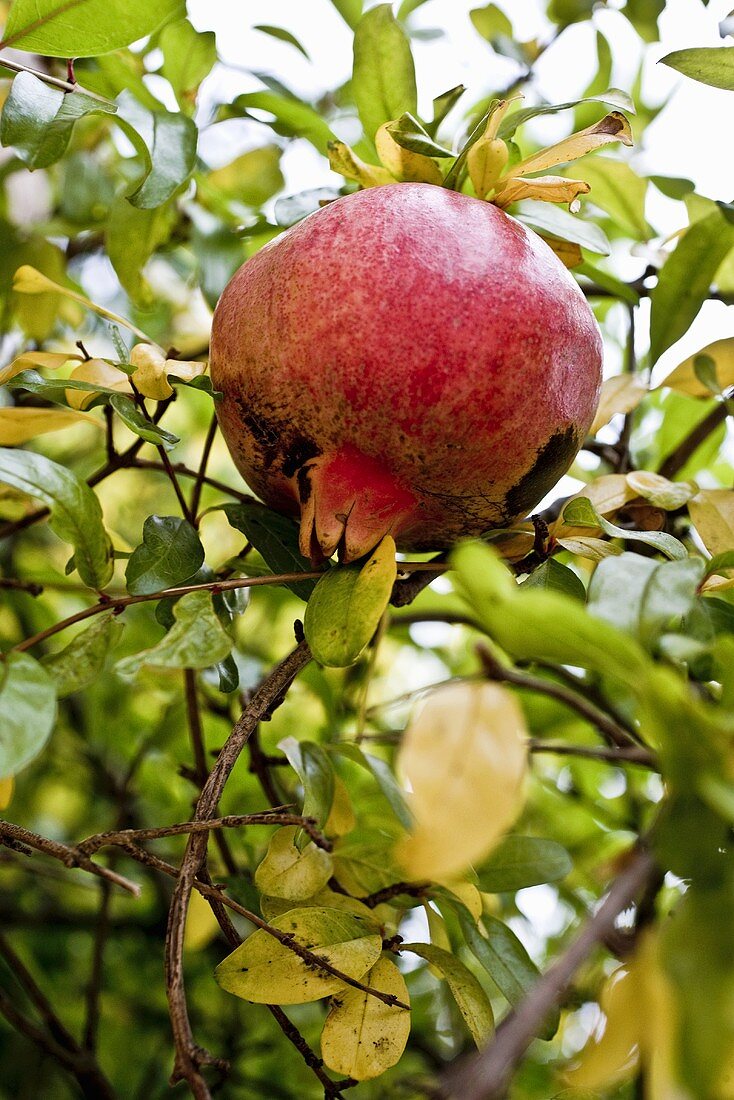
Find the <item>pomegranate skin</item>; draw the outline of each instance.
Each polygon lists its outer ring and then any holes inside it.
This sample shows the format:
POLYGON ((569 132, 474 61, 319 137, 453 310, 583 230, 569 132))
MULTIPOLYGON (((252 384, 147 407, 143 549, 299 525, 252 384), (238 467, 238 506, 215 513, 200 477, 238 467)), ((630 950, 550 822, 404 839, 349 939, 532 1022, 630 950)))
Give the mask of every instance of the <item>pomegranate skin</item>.
POLYGON ((339 199, 306 218, 248 260, 229 282, 214 312, 211 351, 212 380, 224 396, 218 406, 219 421, 234 460, 247 483, 270 507, 301 517, 301 550, 315 561, 338 550, 343 561, 368 553, 387 532, 402 550, 437 550, 526 516, 571 464, 593 419, 601 385, 602 345, 598 326, 577 283, 542 239, 489 203, 429 184, 405 183, 368 189, 339 199))

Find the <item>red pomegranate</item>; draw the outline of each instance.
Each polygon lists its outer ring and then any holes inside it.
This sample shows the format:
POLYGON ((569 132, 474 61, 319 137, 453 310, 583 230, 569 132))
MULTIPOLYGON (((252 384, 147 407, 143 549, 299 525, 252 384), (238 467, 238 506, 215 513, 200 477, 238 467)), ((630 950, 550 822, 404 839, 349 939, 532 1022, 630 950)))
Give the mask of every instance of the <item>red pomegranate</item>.
POLYGON ((371 188, 339 199, 297 224, 246 262, 227 285, 214 314, 211 351, 212 382, 224 394, 217 415, 236 465, 251 488, 271 507, 300 517, 301 551, 315 562, 338 551, 343 562, 360 558, 389 532, 401 550, 436 550, 524 517, 569 467, 593 419, 601 380, 602 343, 594 317, 573 278, 542 239, 491 204, 434 185, 407 183, 371 188))

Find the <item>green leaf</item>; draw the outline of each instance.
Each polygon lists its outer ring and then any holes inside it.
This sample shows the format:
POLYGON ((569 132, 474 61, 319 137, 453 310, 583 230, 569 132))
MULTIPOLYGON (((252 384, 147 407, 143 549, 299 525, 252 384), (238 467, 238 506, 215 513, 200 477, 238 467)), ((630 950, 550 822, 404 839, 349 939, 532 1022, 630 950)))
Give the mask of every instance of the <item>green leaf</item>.
POLYGON ((102 511, 98 499, 89 486, 70 470, 39 454, 17 449, 0 448, 0 481, 43 502, 50 510, 50 527, 60 538, 73 546, 75 567, 84 583, 94 589, 102 589, 111 578, 113 570, 113 549, 103 524, 102 511))
POLYGON ((591 17, 595 4, 595 0, 550 0, 547 11, 548 18, 564 27, 568 26, 576 22, 583 21, 591 17))
MULTIPOLYGON (((294 521, 253 500, 224 506, 223 510, 230 525, 241 532, 258 552, 275 575, 302 572, 312 572, 313 568, 310 562, 300 554, 298 528, 294 521)), ((287 583, 287 588, 304 601, 308 600, 317 584, 315 579, 287 583)))
POLYGON ((94 113, 115 114, 115 104, 105 104, 79 91, 65 92, 49 86, 31 73, 21 71, 13 81, 0 118, 0 142, 5 146, 13 146, 21 160, 31 169, 47 167, 60 159, 67 149, 75 122, 86 115, 94 113))
POLYGON ((276 132, 288 136, 303 137, 312 143, 321 154, 326 155, 329 143, 337 139, 330 127, 314 109, 306 103, 269 91, 257 91, 238 95, 230 107, 225 108, 225 117, 236 117, 246 113, 250 118, 250 110, 255 109, 267 112, 274 116, 276 124, 270 124, 276 132))
POLYGON ((435 138, 438 128, 465 92, 466 90, 465 86, 461 84, 448 90, 437 97, 433 101, 433 118, 431 122, 426 124, 426 130, 431 137, 435 138))
POLYGON ((193 120, 182 114, 163 111, 152 112, 143 108, 129 92, 124 92, 118 99, 119 111, 116 120, 135 147, 144 162, 144 172, 135 189, 128 197, 129 202, 142 209, 149 209, 162 205, 177 191, 188 178, 194 168, 196 157, 198 130, 193 120))
POLYGON ((410 151, 427 156, 441 158, 455 156, 452 151, 436 143, 422 124, 411 113, 407 112, 387 127, 389 133, 400 146, 410 151))
POLYGON ((230 653, 233 642, 222 626, 213 609, 211 595, 205 591, 193 591, 182 596, 173 607, 173 614, 176 621, 164 638, 153 647, 123 659, 115 666, 118 673, 125 678, 133 678, 145 664, 157 668, 192 669, 207 668, 224 660, 230 653))
POLYGON ((410 829, 414 823, 413 818, 402 790, 387 762, 363 751, 359 746, 352 742, 341 742, 331 746, 334 751, 346 756, 371 773, 398 820, 406 829, 410 829))
POLYGON ((577 601, 554 591, 523 590, 525 585, 517 586, 506 567, 489 547, 476 543, 466 543, 455 550, 451 557, 455 572, 455 587, 471 608, 473 616, 499 645, 518 660, 538 660, 574 665, 618 677, 628 685, 640 688, 648 672, 648 662, 643 650, 633 639, 590 615, 577 601))
POLYGON ((331 0, 332 4, 352 30, 356 30, 362 16, 363 0, 331 0))
POLYGON ((7 777, 13 775, 31 761, 43 748, 53 730, 56 714, 56 693, 53 679, 35 659, 25 653, 11 652, 0 661, 0 711, 2 718, 0 725, 0 776, 7 777))
POLYGON ((434 968, 440 971, 478 1048, 484 1046, 494 1031, 494 1018, 490 1000, 475 975, 452 953, 434 945, 418 943, 402 943, 400 947, 401 952, 409 951, 425 959, 434 968))
POLYGON ((310 60, 308 53, 299 40, 289 31, 283 28, 267 24, 259 24, 253 26, 253 30, 259 31, 271 37, 284 42, 293 46, 308 60, 310 60))
POLYGON ((507 836, 477 871, 480 889, 489 893, 512 892, 536 885, 558 881, 571 872, 573 864, 566 850, 559 844, 551 840, 539 837, 507 836))
POLYGON ((366 134, 371 140, 382 124, 398 118, 406 112, 417 114, 417 95, 414 65, 407 36, 393 15, 391 4, 380 4, 367 12, 360 21, 354 37, 354 62, 352 82, 352 93, 366 134))
POLYGON ((123 394, 115 393, 110 398, 110 404, 129 429, 140 438, 157 446, 162 446, 166 451, 170 451, 181 439, 146 418, 132 399, 123 394))
POLYGON ((42 658, 42 665, 55 683, 58 697, 63 698, 94 683, 103 670, 108 654, 120 637, 123 627, 112 611, 95 618, 91 624, 77 635, 68 645, 58 652, 42 658))
MULTIPOLYGON (((468 947, 493 980, 500 991, 513 1007, 519 1006, 540 976, 536 966, 519 940, 507 925, 492 917, 484 916, 482 930, 478 927, 464 906, 455 904, 461 930, 468 947)), ((556 1007, 539 1033, 539 1038, 550 1039, 556 1033, 560 1014, 556 1007)))
POLYGON ((323 826, 327 820, 333 803, 335 782, 334 769, 328 755, 320 745, 309 741, 297 741, 293 736, 280 741, 278 746, 285 755, 299 778, 304 789, 303 816, 314 818, 319 826, 323 826))
POLYGON ((127 563, 126 578, 128 591, 134 595, 154 593, 186 582, 196 573, 204 561, 204 549, 196 531, 186 520, 177 517, 152 515, 145 520, 143 531, 143 543, 134 550, 127 563))
POLYGON ((619 556, 603 559, 596 568, 589 584, 587 608, 590 614, 634 635, 638 632, 641 603, 647 584, 661 563, 634 553, 626 552, 619 556))
POLYGON ((672 52, 661 59, 660 62, 695 80, 714 87, 727 90, 734 90, 734 47, 701 47, 672 52))
POLYGON ((497 5, 490 3, 484 7, 470 10, 469 14, 471 22, 479 34, 487 41, 491 43, 500 35, 511 38, 513 34, 513 29, 511 21, 507 16, 497 5))
POLYGON ((580 218, 559 207, 543 202, 532 200, 524 200, 515 207, 514 216, 523 223, 542 233, 548 233, 561 239, 573 242, 590 251, 603 255, 609 255, 611 250, 610 244, 604 232, 594 223, 580 218))
POLYGON ((574 571, 551 558, 550 558, 530 574, 524 584, 526 588, 560 591, 584 603, 586 599, 586 591, 583 583, 574 571))
POLYGON ((637 175, 627 163, 604 156, 598 155, 584 160, 582 176, 591 186, 588 201, 601 208, 625 234, 636 240, 648 240, 654 234, 645 217, 645 202, 647 190, 647 181, 637 175))
POLYGON ((657 284, 651 294, 650 339, 650 357, 653 365, 666 350, 686 333, 708 295, 717 270, 734 245, 734 223, 719 209, 691 225, 666 261, 660 273, 657 284))
POLYGON ((13 0, 0 48, 13 48, 61 58, 94 56, 116 50, 151 34, 169 20, 184 13, 183 0, 157 0, 152 4, 147 0, 13 0))
POLYGON ((159 246, 168 240, 177 218, 177 212, 171 203, 152 209, 140 209, 132 205, 125 197, 121 196, 112 203, 106 223, 105 239, 107 253, 123 288, 133 301, 141 308, 151 308, 155 303, 155 295, 143 277, 143 268, 159 246))
POLYGON ((640 608, 639 636, 642 642, 649 648, 653 647, 663 633, 680 630, 686 617, 692 610, 696 601, 698 587, 705 573, 705 562, 699 558, 689 558, 681 561, 673 561, 660 564, 650 578, 645 588, 640 608))
POLYGON ((688 556, 686 548, 678 539, 664 532, 652 531, 631 531, 614 525, 599 514, 587 497, 578 497, 569 502, 565 507, 562 514, 563 522, 575 527, 601 528, 609 536, 632 541, 638 541, 653 547, 671 559, 682 559, 688 556))
MULTIPOLYGON (((215 979, 223 989, 253 1003, 299 1004, 311 1002, 336 993, 343 987, 343 981, 303 959, 266 931, 261 929, 251 935, 215 969, 215 979)), ((383 950, 381 936, 375 933, 364 918, 332 908, 307 907, 293 909, 271 921, 272 926, 289 936, 350 977, 359 980, 374 965, 383 950)))
POLYGON ((354 663, 372 638, 387 607, 397 574, 394 540, 386 536, 362 566, 358 564, 333 568, 320 579, 308 603, 304 619, 305 634, 316 660, 329 667, 346 667, 354 663))
POLYGON ((181 107, 192 107, 199 85, 210 72, 217 60, 216 36, 213 31, 198 32, 186 18, 168 24, 162 29, 158 41, 163 54, 161 73, 170 83, 181 107))
POLYGON ((658 19, 665 8, 665 0, 627 0, 624 10, 625 14, 645 42, 651 43, 659 41, 658 19))
POLYGON ((312 897, 325 887, 332 875, 333 863, 331 854, 310 841, 301 850, 296 844, 296 838, 299 831, 299 826, 287 826, 276 830, 271 837, 267 853, 255 871, 254 879, 256 887, 263 894, 280 899, 304 901, 312 897))
POLYGON ((634 103, 628 94, 619 89, 612 88, 600 94, 580 98, 558 104, 543 104, 518 110, 506 115, 499 127, 498 136, 506 140, 514 135, 517 129, 522 125, 533 118, 574 108, 582 104, 598 103, 611 106, 626 113, 635 114, 634 103))
POLYGON ((284 180, 280 167, 281 150, 277 145, 271 144, 257 149, 249 150, 225 166, 207 174, 202 181, 206 195, 213 189, 219 198, 223 196, 231 200, 235 200, 256 208, 261 206, 284 186, 284 180))

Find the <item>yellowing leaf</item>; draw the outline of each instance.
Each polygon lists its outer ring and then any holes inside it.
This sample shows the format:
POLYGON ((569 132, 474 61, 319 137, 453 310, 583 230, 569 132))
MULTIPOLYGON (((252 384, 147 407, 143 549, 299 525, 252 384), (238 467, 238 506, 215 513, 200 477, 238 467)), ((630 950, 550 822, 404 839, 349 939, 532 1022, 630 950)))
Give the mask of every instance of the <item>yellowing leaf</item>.
POLYGON ((0 810, 4 810, 10 805, 14 790, 14 777, 11 776, 0 779, 0 810))
POLYGON ((347 894, 338 893, 326 888, 309 898, 296 902, 288 899, 276 898, 265 895, 261 896, 261 912, 265 919, 269 921, 297 908, 311 907, 337 909, 341 911, 359 916, 366 921, 366 927, 375 932, 380 931, 380 923, 377 917, 377 909, 371 909, 358 899, 347 894))
POLYGON ((472 184, 478 197, 483 198, 495 185, 507 163, 509 155, 507 145, 502 139, 481 137, 470 149, 467 155, 467 166, 472 184))
POLYGON ((205 372, 207 364, 195 361, 188 362, 167 359, 159 347, 148 343, 134 345, 130 355, 130 362, 136 368, 132 375, 132 382, 144 397, 160 401, 170 397, 173 391, 167 376, 172 375, 185 381, 189 381, 205 372))
POLYGON ((27 369, 37 367, 49 369, 56 369, 63 366, 68 362, 82 359, 80 355, 74 354, 28 351, 18 357, 5 367, 0 370, 0 386, 4 385, 19 373, 27 369))
MULTIPOLYGON (((306 961, 264 930, 257 930, 216 968, 215 977, 219 985, 225 990, 253 1003, 298 1004, 318 1000, 345 988, 343 982, 311 961, 306 961)), ((305 907, 291 910, 271 922, 273 926, 353 979, 361 979, 379 958, 382 948, 381 936, 373 931, 371 925, 361 917, 330 908, 305 907)))
POLYGON ((527 767, 527 732, 519 704, 511 693, 497 684, 454 684, 435 691, 405 733, 398 756, 397 769, 411 789, 410 805, 416 822, 413 831, 399 841, 395 854, 411 879, 419 880, 458 875, 475 861, 484 858, 515 819, 524 802, 524 783, 527 767))
POLYGON ((294 843, 299 832, 298 826, 288 826, 279 829, 272 835, 267 854, 254 873, 255 884, 262 893, 273 897, 299 901, 306 899, 317 893, 325 886, 332 874, 333 866, 331 855, 310 841, 301 851, 294 843))
POLYGON ((660 382, 660 387, 665 387, 697 397, 711 397, 711 391, 699 377, 696 372, 697 362, 705 358, 713 362, 717 381, 722 390, 734 385, 734 336, 710 344, 685 360, 660 382))
POLYGON ((727 489, 703 489, 688 502, 689 515, 707 550, 713 555, 734 549, 734 491, 727 489))
POLYGON ((394 123, 386 122, 377 130, 375 137, 375 145, 380 160, 389 173, 396 179, 402 181, 425 182, 440 186, 443 181, 441 171, 430 157, 409 150, 398 144, 387 129, 394 123))
MULTIPOLYGON (((71 379, 97 385, 104 389, 111 389, 128 394, 132 392, 128 375, 104 359, 93 358, 80 363, 70 375, 71 379)), ((68 404, 77 409, 84 409, 95 397, 95 392, 73 389, 68 389, 64 392, 68 404)))
POLYGON ((583 261, 583 254, 580 245, 575 242, 567 241, 557 238, 539 234, 541 237, 566 267, 571 269, 580 265, 583 261))
POLYGON ((440 879, 436 882, 459 899, 476 921, 481 917, 483 910, 482 896, 478 888, 474 883, 452 879, 440 879))
POLYGON ((393 183, 396 181, 391 173, 382 167, 368 164, 360 159, 344 142, 333 141, 328 144, 328 158, 332 170, 342 175, 347 179, 353 180, 365 188, 393 183))
POLYGON ((56 431, 83 422, 99 427, 103 426, 98 419, 88 414, 60 408, 12 407, 0 407, 0 445, 17 445, 31 440, 40 435, 56 431))
POLYGON ((598 562, 609 556, 619 556, 623 551, 621 547, 601 539, 587 536, 580 535, 574 538, 557 538, 556 543, 565 549, 579 557, 598 562))
POLYGON ((18 293, 37 294, 45 294, 51 292, 62 295, 68 299, 74 301, 111 321, 128 329, 144 340, 148 339, 145 333, 138 329, 128 320, 98 305, 83 295, 74 291, 68 287, 55 282, 31 265, 21 265, 15 272, 13 283, 13 290, 18 293))
POLYGON ((596 415, 589 431, 589 435, 595 435, 616 413, 628 413, 638 406, 648 392, 646 385, 642 382, 638 375, 625 373, 607 379, 603 382, 600 400, 596 415))
POLYGON ((215 937, 219 930, 219 925, 213 913, 210 905, 203 896, 194 890, 191 896, 187 914, 184 935, 184 951, 197 952, 203 950, 215 937))
POLYGON ((514 202, 526 199, 560 203, 571 203, 581 194, 590 192, 590 185, 584 181, 557 176, 546 176, 529 179, 516 178, 512 177, 498 185, 493 203, 503 209, 514 202))
POLYGON ((490 1001, 485 991, 475 976, 455 955, 432 944, 407 943, 401 945, 401 951, 409 951, 427 960, 435 970, 439 971, 446 982, 477 1047, 483 1046, 494 1031, 494 1017, 490 1001))
POLYGON ((518 177, 546 170, 557 165, 572 162, 599 148, 611 143, 619 141, 628 146, 633 145, 630 124, 624 115, 615 111, 606 116, 598 122, 530 156, 512 168, 512 177, 518 177))
MULTIPOLYGON (((589 499, 597 512, 604 517, 616 512, 637 495, 636 491, 629 485, 624 475, 604 475, 582 488, 571 499, 585 497, 589 499)), ((552 527, 552 534, 556 540, 589 536, 589 528, 574 527, 564 521, 562 515, 552 527)))
POLYGON ((567 1081, 573 1088, 606 1089, 629 1077, 638 1064, 639 1052, 639 1015, 640 1009, 638 984, 635 973, 626 967, 620 967, 608 978, 602 993, 600 1003, 606 1017, 606 1022, 601 1037, 590 1042, 581 1054, 580 1061, 565 1074, 567 1081))
POLYGON ((626 476, 628 484, 637 494, 650 502, 654 506, 671 511, 680 508, 696 494, 697 486, 692 482, 672 482, 664 477, 655 473, 647 471, 631 471, 626 476))
POLYGON ((388 603, 397 573, 394 539, 387 534, 373 551, 363 566, 352 565, 331 569, 320 579, 309 600, 304 617, 304 630, 315 659, 324 665, 332 667, 345 667, 355 662, 374 634, 388 603))
POLYGON ((351 832, 357 823, 347 787, 339 776, 334 775, 334 790, 332 803, 327 820, 324 826, 324 832, 326 836, 331 837, 343 836, 351 832))
MULTIPOLYGON (((321 1051, 324 1062, 334 1072, 362 1081, 377 1077, 398 1062, 405 1048, 410 1032, 410 1011, 396 1006, 390 1005, 367 993, 346 986, 332 1002, 332 1007, 325 1021, 321 1039, 321 1051)), ((409 1003, 409 996, 403 977, 395 964, 386 957, 380 957, 364 980, 364 984, 396 997, 405 1004, 409 1003)))

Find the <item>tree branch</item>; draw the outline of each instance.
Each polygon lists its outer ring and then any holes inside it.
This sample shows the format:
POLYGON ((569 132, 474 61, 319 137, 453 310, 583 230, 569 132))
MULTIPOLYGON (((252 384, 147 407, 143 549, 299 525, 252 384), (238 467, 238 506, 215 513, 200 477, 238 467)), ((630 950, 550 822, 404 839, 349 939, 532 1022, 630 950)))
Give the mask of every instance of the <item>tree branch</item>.
POLYGON ((44 837, 5 820, 0 820, 0 844, 4 843, 9 847, 23 854, 30 855, 30 849, 34 849, 61 861, 67 868, 79 868, 122 888, 137 898, 141 892, 139 885, 127 879, 110 869, 96 864, 83 853, 75 848, 44 837))
POLYGON ((440 1096, 462 1100, 503 1100, 513 1071, 552 1008, 561 1001, 574 975, 596 944, 601 942, 613 931, 618 915, 631 904, 654 872, 655 866, 651 856, 642 849, 638 849, 625 870, 613 884, 598 910, 588 921, 577 938, 560 958, 536 983, 514 1013, 499 1028, 493 1041, 478 1053, 460 1061, 449 1069, 442 1079, 440 1096))

